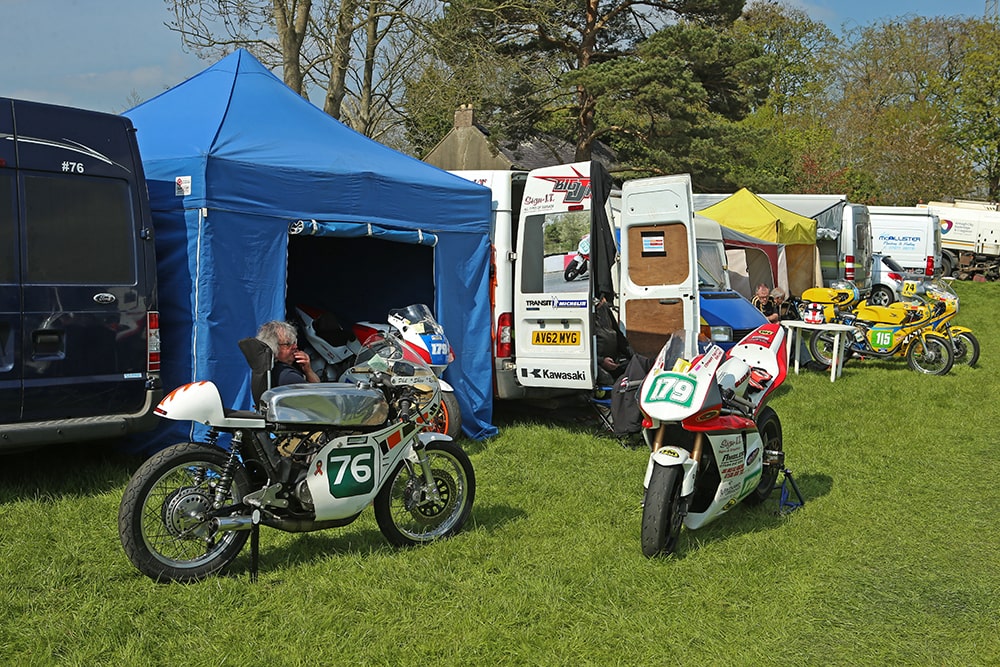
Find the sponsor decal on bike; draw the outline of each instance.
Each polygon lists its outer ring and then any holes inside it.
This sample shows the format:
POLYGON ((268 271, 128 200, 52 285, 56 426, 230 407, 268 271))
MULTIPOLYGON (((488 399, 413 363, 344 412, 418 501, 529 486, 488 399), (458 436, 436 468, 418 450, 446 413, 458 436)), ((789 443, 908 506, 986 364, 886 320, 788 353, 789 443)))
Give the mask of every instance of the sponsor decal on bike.
POLYGON ((675 458, 680 458, 680 455, 678 451, 672 448, 666 448, 659 450, 667 456, 675 458))
POLYGON ((742 451, 733 451, 722 455, 720 463, 720 467, 727 468, 736 464, 742 465, 743 461, 743 455, 742 451))
POLYGON ((743 443, 742 439, 738 437, 732 438, 722 438, 717 445, 718 452, 724 456, 732 452, 740 452, 742 455, 743 443))
POLYGON ((740 464, 731 468, 723 470, 722 475, 723 479, 728 479, 735 478, 743 474, 744 466, 741 462, 740 464))
POLYGON ((751 465, 755 460, 761 451, 760 448, 754 448, 749 454, 746 460, 746 464, 751 465))

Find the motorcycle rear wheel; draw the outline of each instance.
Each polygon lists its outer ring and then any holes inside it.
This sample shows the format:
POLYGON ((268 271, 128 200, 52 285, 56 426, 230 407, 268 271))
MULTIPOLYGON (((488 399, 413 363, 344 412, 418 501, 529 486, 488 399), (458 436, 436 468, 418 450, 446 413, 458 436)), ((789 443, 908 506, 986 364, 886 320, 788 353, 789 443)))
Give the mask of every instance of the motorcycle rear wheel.
MULTIPOLYGON (((814 360, 825 366, 829 367, 832 363, 834 342, 836 334, 828 331, 815 331, 809 340, 809 350, 814 360)), ((841 349, 841 354, 845 361, 848 356, 851 343, 849 339, 842 340, 845 349, 841 349)))
POLYGON ((907 347, 906 356, 908 364, 912 370, 925 374, 944 375, 950 371, 954 362, 954 354, 951 346, 945 338, 935 335, 926 335, 923 339, 917 338, 907 347))
POLYGON ((683 514, 681 510, 681 492, 682 470, 679 466, 663 466, 654 464, 646 492, 642 515, 641 540, 643 554, 648 557, 671 554, 677 546, 683 520, 683 514))
MULTIPOLYGON (((197 443, 186 442, 168 447, 145 461, 128 482, 120 505, 118 519, 119 537, 126 555, 136 568, 155 581, 187 582, 202 579, 220 571, 234 560, 248 539, 249 531, 227 531, 213 534, 209 521, 198 518, 210 508, 228 456, 223 450, 197 443)), ((240 502, 249 489, 247 474, 241 465, 235 469, 226 503, 230 505, 240 502)))
POLYGON ((452 441, 441 441, 428 444, 425 449, 438 497, 433 499, 427 494, 423 475, 419 464, 408 466, 406 460, 394 471, 378 493, 373 504, 376 521, 385 538, 395 546, 406 547, 430 542, 454 535, 462 528, 470 516, 475 496, 475 477, 471 462, 463 449, 452 441))
POLYGON ((970 332, 963 332, 958 334, 954 335, 954 363, 966 365, 970 367, 974 367, 978 361, 980 353, 980 346, 977 338, 970 332))
MULTIPOLYGON (((769 407, 765 407, 758 416, 757 423, 757 429, 761 437, 763 450, 783 451, 782 427, 779 419, 775 411, 769 407)), ((769 497, 775 486, 780 469, 778 466, 764 465, 762 471, 761 479, 756 487, 743 501, 746 505, 753 506, 761 504, 769 497)), ((763 451, 758 456, 766 458, 763 451)))

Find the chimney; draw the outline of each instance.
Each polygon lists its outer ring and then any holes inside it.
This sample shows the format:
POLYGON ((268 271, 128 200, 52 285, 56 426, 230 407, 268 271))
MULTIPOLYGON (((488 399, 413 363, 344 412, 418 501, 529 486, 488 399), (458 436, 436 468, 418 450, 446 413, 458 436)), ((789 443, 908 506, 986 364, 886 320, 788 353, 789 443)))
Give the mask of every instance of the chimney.
POLYGON ((474 113, 472 104, 462 104, 456 111, 454 117, 454 128, 472 127, 474 123, 474 113))

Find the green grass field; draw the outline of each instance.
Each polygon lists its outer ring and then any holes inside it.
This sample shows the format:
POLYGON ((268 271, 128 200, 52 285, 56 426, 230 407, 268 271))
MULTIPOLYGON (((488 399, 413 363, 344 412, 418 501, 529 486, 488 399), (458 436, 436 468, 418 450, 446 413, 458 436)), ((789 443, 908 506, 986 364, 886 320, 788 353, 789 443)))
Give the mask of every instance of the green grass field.
POLYGON ((997 440, 1000 336, 993 323, 1000 308, 1000 284, 960 283, 961 324, 972 327, 983 345, 979 368, 958 367, 945 377, 920 376, 899 362, 849 362, 836 384, 819 371, 790 376, 772 404, 782 419, 787 462, 807 500, 804 509, 777 516, 777 493, 761 508, 740 508, 700 531, 684 531, 676 556, 649 561, 641 555, 639 536, 645 451, 626 449, 599 432, 586 409, 551 414, 498 409, 499 436, 485 443, 465 441, 478 477, 477 503, 469 527, 453 539, 418 549, 395 551, 382 539, 370 510, 348 528, 298 535, 262 530, 260 578, 250 584, 248 548, 225 575, 192 585, 157 585, 131 568, 117 540, 116 515, 124 485, 139 462, 114 455, 107 447, 89 446, 0 457, 0 664, 8 665, 568 665, 1000 665, 1000 457, 997 440))

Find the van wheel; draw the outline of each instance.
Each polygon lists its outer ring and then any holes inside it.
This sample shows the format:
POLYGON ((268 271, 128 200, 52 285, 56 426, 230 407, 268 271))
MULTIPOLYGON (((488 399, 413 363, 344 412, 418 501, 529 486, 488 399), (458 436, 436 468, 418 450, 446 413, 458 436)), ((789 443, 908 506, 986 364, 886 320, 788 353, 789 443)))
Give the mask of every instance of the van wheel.
POLYGON ((876 306, 887 306, 895 301, 895 296, 894 292, 884 285, 876 285, 872 290, 868 299, 868 304, 876 306))

